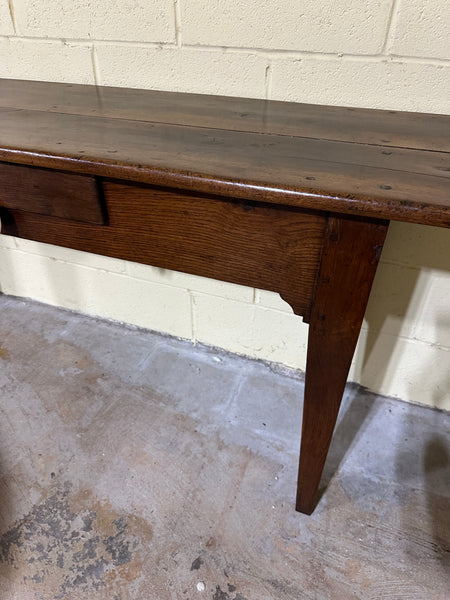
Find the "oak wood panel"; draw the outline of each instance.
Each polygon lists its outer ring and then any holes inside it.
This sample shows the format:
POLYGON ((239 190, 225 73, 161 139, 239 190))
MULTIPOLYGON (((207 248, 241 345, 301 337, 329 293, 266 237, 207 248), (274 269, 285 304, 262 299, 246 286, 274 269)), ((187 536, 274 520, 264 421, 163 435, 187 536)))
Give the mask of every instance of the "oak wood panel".
POLYGON ((95 177, 6 163, 0 163, 0 207, 14 209, 24 210, 37 213, 101 224, 105 221, 101 200, 97 183, 95 177))
POLYGON ((391 151, 373 146, 314 140, 292 137, 207 129, 54 113, 0 109, 0 117, 5 124, 0 131, 0 158, 9 161, 63 169, 193 190, 259 201, 289 204, 295 206, 450 227, 450 154, 412 150, 391 151))
POLYGON ((388 222, 333 215, 330 218, 324 240, 324 246, 309 328, 301 445, 296 509, 309 515, 314 508, 317 490, 331 440, 351 363, 358 338, 372 284, 388 227, 388 222))
POLYGON ((407 112, 305 104, 267 100, 155 91, 112 87, 53 83, 2 79, 0 83, 0 106, 45 111, 128 119, 221 129, 322 139, 404 148, 411 148, 450 152, 450 116, 407 112))
POLYGON ((14 218, 14 225, 3 218, 5 232, 25 238, 152 265, 279 292, 297 313, 308 319, 327 215, 289 208, 253 203, 234 202, 227 199, 182 194, 169 190, 105 182, 104 190, 109 219, 108 228, 58 219, 53 219, 18 211, 10 211, 14 218))

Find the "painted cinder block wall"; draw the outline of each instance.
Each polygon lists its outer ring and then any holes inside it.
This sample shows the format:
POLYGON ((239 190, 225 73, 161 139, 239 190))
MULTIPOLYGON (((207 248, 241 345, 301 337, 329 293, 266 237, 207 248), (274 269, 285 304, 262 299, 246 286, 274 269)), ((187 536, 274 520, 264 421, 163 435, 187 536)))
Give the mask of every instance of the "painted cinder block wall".
MULTIPOLYGON (((51 0, 0 0, 0 77, 123 86, 425 112, 450 113, 450 3, 446 0, 225 0, 51 0)), ((48 303, 123 321, 304 370, 307 327, 276 294, 16 239, 0 235, 0 289, 5 293, 34 298, 48 303)), ((350 377, 377 392, 450 410, 450 231, 441 229, 393 223, 385 246, 350 377)))

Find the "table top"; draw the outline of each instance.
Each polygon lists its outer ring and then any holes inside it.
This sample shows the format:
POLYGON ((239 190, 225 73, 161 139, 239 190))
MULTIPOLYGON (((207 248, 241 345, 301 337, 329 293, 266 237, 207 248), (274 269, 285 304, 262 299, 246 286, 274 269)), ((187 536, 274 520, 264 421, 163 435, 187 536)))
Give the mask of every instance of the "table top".
POLYGON ((450 116, 290 103, 262 100, 106 87, 1 79, 0 84, 0 161, 39 166, 251 200, 296 206, 305 208, 450 227, 450 116))

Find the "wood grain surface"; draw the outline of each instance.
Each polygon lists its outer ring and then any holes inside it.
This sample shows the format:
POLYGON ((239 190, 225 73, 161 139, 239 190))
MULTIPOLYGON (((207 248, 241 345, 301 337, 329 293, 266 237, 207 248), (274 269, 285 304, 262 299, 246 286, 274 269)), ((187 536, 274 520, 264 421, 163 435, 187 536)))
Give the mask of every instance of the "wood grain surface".
POLYGON ((62 84, 42 84, 1 80, 0 85, 0 160, 191 190, 198 192, 313 209, 450 227, 450 151, 449 147, 450 117, 439 115, 421 115, 290 104, 282 111, 282 103, 254 100, 231 99, 62 84))
POLYGON ((105 182, 104 191, 108 217, 108 227, 52 218, 21 211, 9 211, 12 222, 4 219, 4 232, 39 241, 203 276, 279 292, 296 313, 308 320, 327 216, 290 207, 282 209, 274 205, 207 197, 163 189, 105 182))
POLYGON ((388 228, 388 222, 347 217, 331 216, 325 233, 323 250, 309 327, 301 444, 296 509, 309 515, 315 507, 317 491, 339 410, 347 378, 376 270, 388 228))
POLYGON ((0 163, 0 207, 23 210, 36 213, 101 224, 105 221, 100 191, 95 177, 5 163, 0 163))
POLYGON ((450 152, 450 117, 444 115, 307 104, 242 98, 99 86, 27 81, 0 79, 0 107, 13 107, 30 110, 124 119, 270 134, 284 135, 404 148, 410 148, 450 152))

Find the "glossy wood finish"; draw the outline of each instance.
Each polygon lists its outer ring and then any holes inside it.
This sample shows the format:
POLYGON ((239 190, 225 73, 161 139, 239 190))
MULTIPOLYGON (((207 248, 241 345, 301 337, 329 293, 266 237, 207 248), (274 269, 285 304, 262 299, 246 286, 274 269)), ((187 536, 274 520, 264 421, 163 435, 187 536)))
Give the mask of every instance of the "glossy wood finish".
POLYGON ((306 138, 331 140, 381 146, 450 152, 450 120, 448 116, 419 113, 304 104, 275 101, 264 101, 255 99, 180 93, 74 84, 66 84, 0 79, 0 107, 122 119, 147 122, 162 123, 236 131, 293 136, 306 138))
POLYGON ((390 219, 450 227, 450 117, 293 104, 253 100, 61 84, 0 80, 0 181, 0 214, 7 234, 276 291, 310 324, 302 441, 296 509, 311 513, 370 290, 390 219), (87 218, 85 211, 100 209, 102 213, 87 218))
POLYGON ((303 415, 302 434, 296 509, 309 515, 314 508, 317 490, 336 421, 349 370, 358 338, 373 280, 389 224, 385 221, 360 219, 352 217, 332 216, 328 223, 310 323, 309 332, 303 415))
POLYGON ((374 130, 385 133, 379 142, 361 142, 366 138, 357 132, 361 125, 358 112, 334 108, 326 119, 334 121, 335 127, 319 126, 319 111, 309 127, 311 107, 296 106, 297 118, 290 130, 288 120, 283 121, 277 102, 272 126, 270 121, 271 102, 252 100, 253 112, 241 112, 237 129, 226 128, 227 120, 208 97, 203 101, 207 106, 204 122, 188 105, 184 108, 185 118, 179 116, 184 95, 178 95, 178 110, 172 116, 170 108, 163 114, 164 92, 154 110, 155 92, 140 91, 136 103, 144 105, 147 93, 149 101, 133 119, 129 114, 130 108, 123 107, 121 112, 129 118, 115 117, 115 107, 102 109, 102 98, 107 92, 86 86, 60 86, 60 95, 67 99, 65 112, 57 102, 51 110, 44 107, 54 100, 55 84, 46 92, 41 90, 41 103, 35 98, 40 94, 34 90, 34 105, 43 109, 21 109, 26 85, 0 81, 5 106, 0 109, 0 160, 85 173, 238 198, 380 218, 450 226, 450 200, 448 192, 450 177, 450 152, 445 144, 444 151, 435 151, 438 141, 433 137, 439 127, 444 138, 450 131, 450 117, 434 115, 408 118, 413 132, 405 148, 405 113, 398 119, 403 122, 402 133, 386 129, 391 121, 383 111, 373 111, 371 118, 364 116, 374 130), (340 119, 353 131, 342 142, 340 119), (305 137, 298 133, 304 123, 308 133, 305 137), (283 134, 270 132, 279 130, 279 121, 283 123, 283 134), (427 123, 431 133, 426 137, 427 123), (413 148, 421 143, 422 149, 413 148))
POLYGON ((0 163, 0 206, 6 208, 24 210, 35 213, 54 216, 100 224, 104 223, 104 212, 102 206, 100 190, 94 177, 5 163, 0 163))

